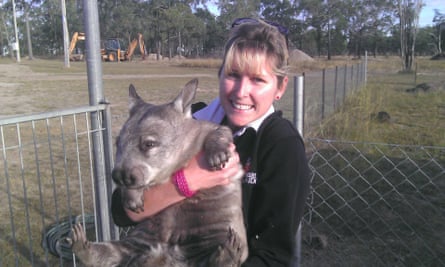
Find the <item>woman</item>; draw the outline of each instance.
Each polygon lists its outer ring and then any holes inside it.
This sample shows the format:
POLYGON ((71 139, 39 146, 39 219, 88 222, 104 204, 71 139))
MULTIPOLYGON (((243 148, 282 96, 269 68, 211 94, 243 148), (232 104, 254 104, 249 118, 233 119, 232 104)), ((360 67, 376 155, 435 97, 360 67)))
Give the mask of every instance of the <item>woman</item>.
POLYGON ((238 171, 239 161, 243 165, 245 172, 243 180, 243 209, 250 255, 243 266, 289 266, 294 252, 296 232, 302 217, 309 186, 308 169, 303 141, 298 133, 289 121, 283 118, 281 112, 274 110, 273 103, 281 98, 285 92, 288 81, 286 72, 288 55, 287 40, 287 29, 275 23, 249 18, 241 18, 233 23, 229 39, 226 45, 223 62, 219 72, 219 97, 207 106, 193 114, 196 119, 211 121, 229 126, 233 130, 236 150, 226 166, 220 170, 201 167, 206 164, 201 154, 197 156, 182 170, 188 187, 185 193, 172 182, 160 185, 145 192, 144 209, 143 213, 134 213, 128 210, 123 211, 118 194, 113 194, 113 216, 116 224, 123 226, 140 221, 181 200, 198 190, 219 185, 225 185, 230 182, 229 178, 238 171))

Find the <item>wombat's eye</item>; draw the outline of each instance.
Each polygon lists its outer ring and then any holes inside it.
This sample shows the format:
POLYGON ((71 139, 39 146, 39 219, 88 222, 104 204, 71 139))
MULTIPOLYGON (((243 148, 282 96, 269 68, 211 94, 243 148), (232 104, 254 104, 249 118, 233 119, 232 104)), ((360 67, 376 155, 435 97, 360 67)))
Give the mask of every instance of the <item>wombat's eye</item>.
POLYGON ((145 152, 157 146, 157 142, 153 140, 142 140, 140 144, 140 147, 143 152, 145 152))

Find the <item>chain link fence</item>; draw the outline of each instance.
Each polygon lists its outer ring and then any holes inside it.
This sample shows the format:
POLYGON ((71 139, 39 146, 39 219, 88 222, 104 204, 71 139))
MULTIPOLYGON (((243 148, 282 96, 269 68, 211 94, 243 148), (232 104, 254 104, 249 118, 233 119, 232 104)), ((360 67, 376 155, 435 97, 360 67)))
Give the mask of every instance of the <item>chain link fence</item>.
POLYGON ((307 142, 307 149, 311 155, 309 159, 312 172, 312 191, 309 202, 309 207, 304 219, 303 234, 302 266, 445 266, 445 229, 443 225, 445 218, 445 147, 408 146, 384 144, 360 143, 310 139, 307 142))

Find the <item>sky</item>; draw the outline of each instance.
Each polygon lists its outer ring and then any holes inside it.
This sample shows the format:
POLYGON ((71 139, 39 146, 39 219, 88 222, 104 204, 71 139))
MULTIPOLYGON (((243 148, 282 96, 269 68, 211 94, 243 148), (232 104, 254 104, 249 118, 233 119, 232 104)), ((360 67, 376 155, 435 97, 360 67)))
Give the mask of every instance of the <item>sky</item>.
POLYGON ((434 9, 438 9, 441 13, 445 13, 445 0, 423 0, 425 6, 423 7, 419 17, 419 24, 421 27, 428 26, 432 26, 433 24, 432 19, 433 21, 434 13, 434 9))

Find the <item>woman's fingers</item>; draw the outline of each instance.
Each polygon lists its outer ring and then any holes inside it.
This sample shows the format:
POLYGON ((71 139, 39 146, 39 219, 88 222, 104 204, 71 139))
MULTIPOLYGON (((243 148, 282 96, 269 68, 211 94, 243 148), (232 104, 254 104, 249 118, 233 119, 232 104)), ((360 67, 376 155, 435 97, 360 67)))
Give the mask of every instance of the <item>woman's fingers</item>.
POLYGON ((239 162, 239 157, 233 144, 231 144, 229 150, 230 148, 231 155, 229 159, 222 169, 216 170, 212 170, 206 163, 205 156, 203 152, 198 153, 194 158, 190 160, 188 164, 184 169, 184 174, 188 183, 189 188, 194 191, 206 188, 209 188, 220 185, 225 185, 229 184, 232 180, 231 178, 239 173, 241 168, 239 162))

